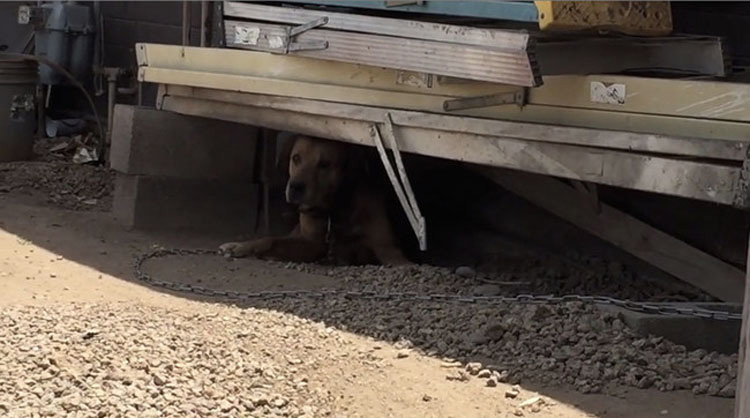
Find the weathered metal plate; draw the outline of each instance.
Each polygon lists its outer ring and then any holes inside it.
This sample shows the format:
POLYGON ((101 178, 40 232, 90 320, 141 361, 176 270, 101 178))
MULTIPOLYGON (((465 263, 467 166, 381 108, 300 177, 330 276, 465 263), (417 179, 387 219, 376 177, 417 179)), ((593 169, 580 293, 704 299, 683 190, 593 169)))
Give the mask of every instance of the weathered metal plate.
MULTIPOLYGON (((397 127, 401 151, 496 167, 510 168, 523 171, 708 201, 729 205, 733 204, 740 171, 738 167, 706 162, 690 161, 626 152, 568 145, 526 141, 509 137, 450 131, 430 126, 421 127, 401 126, 394 120, 397 127)), ((293 99, 275 101, 272 97, 265 100, 262 105, 214 100, 168 94, 161 101, 165 110, 291 131, 365 145, 374 146, 369 134, 374 122, 365 117, 371 108, 360 106, 341 113, 328 107, 328 103, 293 99), (327 109, 326 116, 301 112, 296 107, 302 102, 308 102, 307 107, 327 109)))

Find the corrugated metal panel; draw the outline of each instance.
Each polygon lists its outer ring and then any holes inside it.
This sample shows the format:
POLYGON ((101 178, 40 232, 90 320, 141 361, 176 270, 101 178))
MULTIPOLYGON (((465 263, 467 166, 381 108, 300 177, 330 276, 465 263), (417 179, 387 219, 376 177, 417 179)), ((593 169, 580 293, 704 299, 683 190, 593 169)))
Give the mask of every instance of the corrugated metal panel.
MULTIPOLYGON (((497 48, 489 48, 386 36, 313 29, 298 35, 294 41, 301 43, 328 42, 327 49, 300 51, 294 52, 295 55, 433 74, 473 80, 485 81, 522 86, 537 86, 543 84, 533 54, 527 51, 497 48)), ((228 20, 224 22, 227 46, 258 51, 282 51, 279 47, 283 43, 287 33, 287 26, 244 22, 228 20), (254 34, 248 37, 241 34, 254 34)))

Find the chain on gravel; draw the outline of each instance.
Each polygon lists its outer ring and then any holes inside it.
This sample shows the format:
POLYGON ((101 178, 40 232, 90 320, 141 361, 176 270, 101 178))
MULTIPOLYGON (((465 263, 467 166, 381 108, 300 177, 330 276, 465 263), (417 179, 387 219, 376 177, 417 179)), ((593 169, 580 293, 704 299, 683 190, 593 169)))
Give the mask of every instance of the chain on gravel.
POLYGON ((538 304, 554 304, 576 302, 613 306, 632 311, 658 315, 679 315, 718 320, 742 320, 742 315, 737 313, 664 303, 637 302, 604 296, 591 296, 570 294, 561 296, 521 294, 514 296, 471 296, 456 294, 436 293, 422 294, 414 292, 381 292, 338 289, 269 291, 245 292, 218 290, 191 284, 166 281, 155 278, 143 271, 144 264, 151 259, 172 256, 186 256, 221 255, 218 251, 201 249, 170 249, 158 248, 137 257, 135 261, 135 279, 151 286, 179 292, 183 292, 241 302, 248 302, 254 300, 291 299, 322 299, 332 297, 341 297, 349 299, 388 301, 389 300, 477 304, 504 304, 515 303, 538 304))

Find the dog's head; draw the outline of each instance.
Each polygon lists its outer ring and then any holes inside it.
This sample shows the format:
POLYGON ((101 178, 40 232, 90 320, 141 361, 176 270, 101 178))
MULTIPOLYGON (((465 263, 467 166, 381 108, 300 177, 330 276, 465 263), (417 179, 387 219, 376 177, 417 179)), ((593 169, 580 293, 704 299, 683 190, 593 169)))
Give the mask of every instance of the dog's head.
POLYGON ((349 182, 354 181, 356 174, 352 172, 356 167, 353 154, 349 146, 343 143, 304 136, 296 136, 290 139, 288 156, 288 168, 289 178, 286 188, 286 199, 289 203, 299 205, 301 211, 312 210, 329 211, 333 205, 339 191, 349 182))

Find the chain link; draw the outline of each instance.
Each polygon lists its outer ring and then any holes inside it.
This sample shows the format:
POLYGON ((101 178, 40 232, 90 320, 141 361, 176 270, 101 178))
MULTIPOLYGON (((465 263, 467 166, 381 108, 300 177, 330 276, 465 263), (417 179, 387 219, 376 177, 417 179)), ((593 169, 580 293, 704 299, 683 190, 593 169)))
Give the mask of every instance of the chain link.
POLYGON ((603 296, 591 296, 570 294, 561 296, 522 294, 514 296, 473 296, 457 294, 421 294, 414 292, 382 292, 334 289, 310 290, 283 290, 248 292, 217 290, 197 285, 172 282, 157 279, 142 270, 147 260, 169 256, 221 255, 216 251, 201 249, 172 249, 158 248, 135 258, 135 279, 146 284, 164 289, 243 302, 254 300, 295 299, 305 298, 312 299, 323 299, 331 297, 342 297, 347 299, 384 301, 388 300, 448 302, 470 304, 503 304, 514 303, 537 304, 555 304, 571 302, 578 302, 613 306, 632 311, 658 315, 674 315, 689 316, 717 320, 741 320, 743 316, 739 313, 707 309, 691 306, 683 306, 669 303, 638 302, 603 296))

